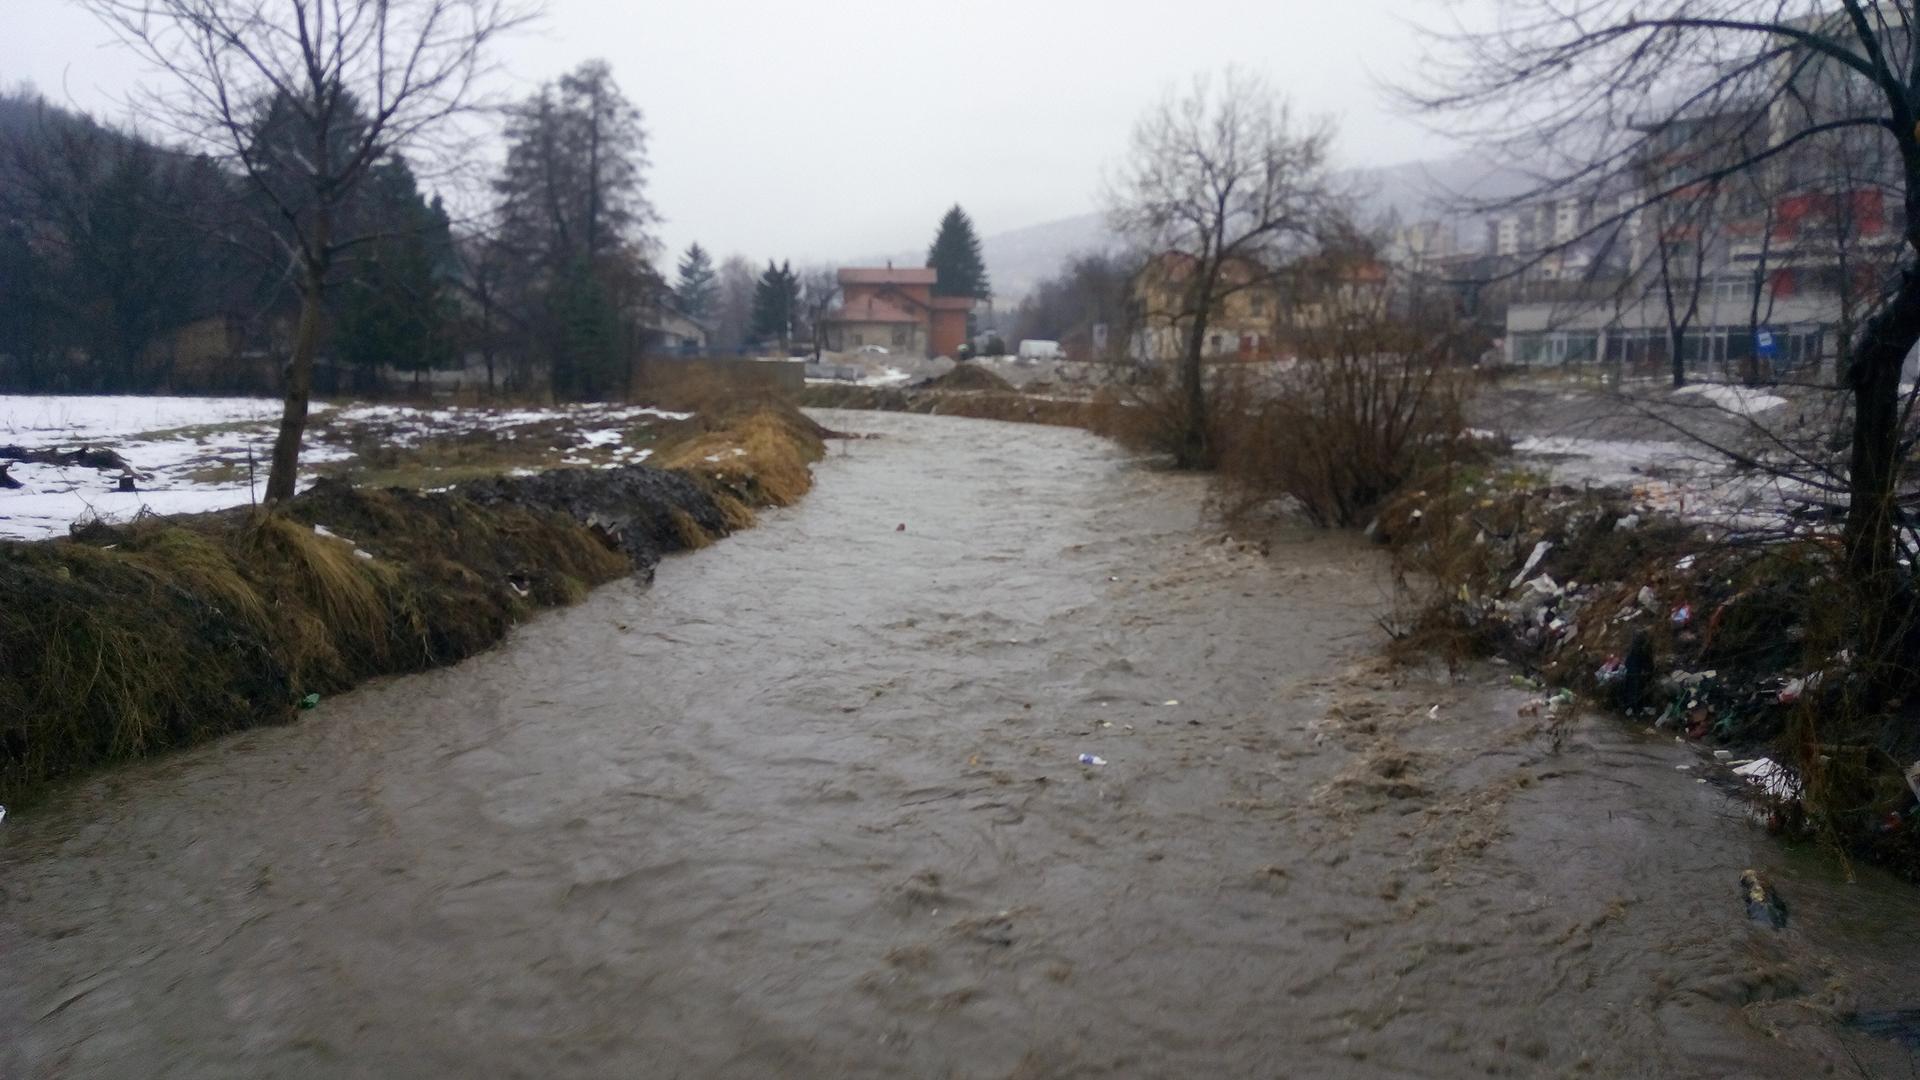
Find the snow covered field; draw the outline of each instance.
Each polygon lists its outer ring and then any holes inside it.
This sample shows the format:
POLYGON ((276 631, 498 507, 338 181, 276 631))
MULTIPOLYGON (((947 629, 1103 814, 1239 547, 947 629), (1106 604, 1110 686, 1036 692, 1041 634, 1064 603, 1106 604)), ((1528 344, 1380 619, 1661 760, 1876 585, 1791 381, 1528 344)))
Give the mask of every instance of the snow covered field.
POLYGON ((1484 418, 1503 427, 1512 438, 1517 463, 1575 487, 1612 487, 1628 492, 1636 510, 1667 513, 1736 530, 1789 531, 1808 527, 1789 516, 1792 508, 1823 502, 1823 493, 1807 484, 1760 469, 1743 469, 1713 447, 1736 449, 1758 460, 1771 460, 1778 448, 1775 437, 1805 438, 1803 434, 1789 435, 1809 420, 1809 399, 1787 397, 1769 388, 1698 382, 1675 391, 1659 385, 1634 386, 1624 393, 1593 386, 1571 387, 1563 382, 1514 382, 1490 393, 1481 405, 1484 418))
MULTIPOLYGON (((277 399, 0 395, 0 449, 0 463, 24 451, 102 448, 116 451, 132 468, 136 491, 119 492, 120 471, 13 460, 7 474, 19 487, 0 486, 0 539, 40 539, 65 534, 74 522, 92 517, 122 521, 145 511, 160 514, 201 512, 250 503, 264 484, 280 403, 277 399)), ((652 449, 627 444, 629 435, 655 421, 685 419, 691 415, 642 406, 582 405, 545 409, 410 408, 406 406, 315 403, 302 458, 303 467, 351 467, 362 454, 411 450, 433 439, 462 438, 512 443, 525 440, 522 456, 544 467, 582 465, 609 466, 646 460, 652 449)))

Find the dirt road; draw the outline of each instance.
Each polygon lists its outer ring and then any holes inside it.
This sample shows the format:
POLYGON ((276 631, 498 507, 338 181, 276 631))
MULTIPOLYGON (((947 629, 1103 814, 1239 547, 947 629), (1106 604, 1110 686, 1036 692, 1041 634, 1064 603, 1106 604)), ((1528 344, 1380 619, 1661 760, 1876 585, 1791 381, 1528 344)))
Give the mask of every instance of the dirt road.
POLYGON ((1077 431, 912 416, 840 414, 827 422, 885 437, 836 445, 805 503, 707 551, 667 561, 652 589, 620 584, 524 627, 501 648, 455 668, 381 683, 324 703, 303 721, 98 778, 0 826, 0 1068, 7 1077, 508 1076, 1714 1076, 1909 1075, 1911 1049, 1842 1026, 1844 1010, 1920 1005, 1920 896, 1864 872, 1850 885, 1827 857, 1767 842, 1722 795, 1679 769, 1691 752, 1593 717, 1558 746, 1489 670, 1468 683, 1393 672, 1371 659, 1385 586, 1378 554, 1333 535, 1280 537, 1267 557, 1204 526, 1200 481, 1142 470, 1109 445, 1077 431), (1747 865, 1776 877, 1794 912, 1785 932, 1746 921, 1736 891, 1747 865))

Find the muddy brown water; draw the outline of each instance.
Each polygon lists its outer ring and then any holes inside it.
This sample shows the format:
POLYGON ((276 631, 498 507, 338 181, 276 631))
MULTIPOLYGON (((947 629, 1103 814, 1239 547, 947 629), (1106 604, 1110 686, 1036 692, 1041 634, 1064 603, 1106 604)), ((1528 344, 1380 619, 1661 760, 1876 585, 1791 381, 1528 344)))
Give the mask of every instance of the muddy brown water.
POLYGON ((1206 525, 1200 481, 1146 469, 1079 431, 903 415, 834 414, 829 423, 885 437, 836 445, 807 501, 714 548, 667 561, 652 588, 619 584, 519 629, 504 646, 455 668, 378 683, 324 703, 303 720, 95 779, 0 825, 0 1074, 10 1077, 1711 1076, 1913 1075, 1913 1050, 1841 1025, 1846 1010, 1920 1005, 1920 897, 1911 889, 1766 840, 1723 795, 1680 770, 1692 751, 1589 717, 1553 739, 1492 668, 1462 683, 1373 661, 1386 589, 1380 556, 1335 535, 1279 535, 1266 557, 1206 525), (1746 921, 1736 882, 1748 865, 1774 876, 1794 913, 1785 932, 1746 921))

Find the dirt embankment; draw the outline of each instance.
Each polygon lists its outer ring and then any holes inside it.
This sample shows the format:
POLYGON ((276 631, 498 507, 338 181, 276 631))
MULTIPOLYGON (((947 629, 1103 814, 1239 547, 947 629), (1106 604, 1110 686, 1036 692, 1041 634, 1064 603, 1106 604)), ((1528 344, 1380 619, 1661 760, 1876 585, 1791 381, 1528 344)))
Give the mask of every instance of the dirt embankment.
POLYGON ((1537 484, 1525 477, 1474 469, 1403 492, 1381 513, 1374 535, 1394 547, 1403 577, 1415 591, 1415 608, 1403 624, 1403 645, 1460 655, 1493 655, 1521 666, 1520 679, 1566 691, 1538 702, 1543 713, 1569 712, 1579 700, 1595 702, 1698 747, 1702 777, 1750 794, 1765 807, 1770 827, 1823 838, 1920 881, 1920 806, 1905 770, 1920 757, 1920 722, 1908 702, 1914 683, 1889 691, 1887 664, 1872 670, 1860 655, 1862 605, 1851 604, 1834 545, 1821 538, 1760 544, 1729 537, 1724 529, 1636 510, 1624 493, 1537 484))
POLYGON ((1109 400, 1042 397, 1021 393, 990 372, 982 370, 979 377, 965 376, 955 381, 954 376, 971 369, 964 366, 947 375, 919 387, 872 387, 811 384, 801 394, 800 403, 808 407, 866 410, 954 416, 1082 428, 1107 434, 1121 405, 1109 400))
POLYGON ((537 608, 575 602, 591 587, 629 573, 651 574, 661 557, 753 524, 753 508, 791 503, 811 486, 808 465, 822 454, 822 430, 794 410, 767 407, 719 421, 660 452, 661 467, 634 465, 486 479, 438 492, 364 488, 323 480, 272 515, 245 509, 179 518, 145 518, 124 526, 93 525, 61 540, 0 545, 0 801, 16 803, 51 782, 98 766, 192 744, 225 732, 290 719, 299 705, 371 677, 455 662, 490 646, 537 608))

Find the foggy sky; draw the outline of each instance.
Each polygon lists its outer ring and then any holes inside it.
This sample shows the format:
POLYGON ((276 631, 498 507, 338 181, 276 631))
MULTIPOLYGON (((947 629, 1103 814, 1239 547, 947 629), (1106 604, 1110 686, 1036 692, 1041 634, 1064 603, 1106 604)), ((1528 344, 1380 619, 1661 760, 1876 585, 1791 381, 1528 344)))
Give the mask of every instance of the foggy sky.
MULTIPOLYGON (((649 196, 666 220, 658 231, 670 254, 696 239, 717 253, 810 262, 925 248, 945 207, 960 202, 985 236, 1096 209, 1104 176, 1122 155, 1133 119, 1172 86, 1231 63, 1264 75, 1304 113, 1336 120, 1340 165, 1390 164, 1445 152, 1445 142, 1390 109, 1377 81, 1397 77, 1419 52, 1409 19, 1432 22, 1439 6, 1383 0, 844 0, 660 0, 548 0, 543 23, 501 45, 502 90, 517 95, 591 57, 607 58, 621 87, 642 111, 650 137, 649 196)), ((116 102, 143 76, 136 63, 89 15, 58 0, 0 0, 0 84, 28 81, 55 102, 120 117, 116 102)))

